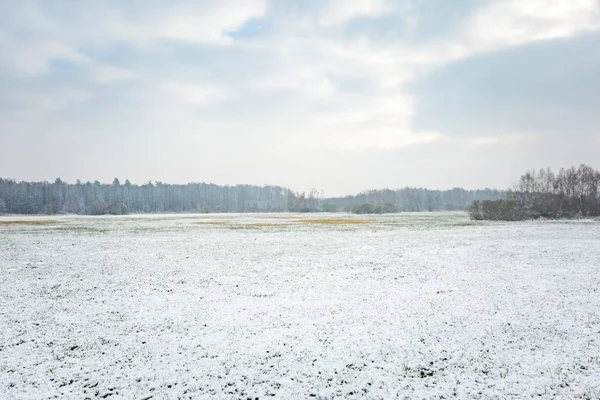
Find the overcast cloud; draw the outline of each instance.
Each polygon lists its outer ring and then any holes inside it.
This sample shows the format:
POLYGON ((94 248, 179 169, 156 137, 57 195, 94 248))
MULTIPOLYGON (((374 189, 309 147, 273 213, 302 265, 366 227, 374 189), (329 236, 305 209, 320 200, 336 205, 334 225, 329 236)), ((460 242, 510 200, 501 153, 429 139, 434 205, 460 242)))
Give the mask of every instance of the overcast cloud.
POLYGON ((314 187, 332 196, 372 188, 414 186, 437 188, 508 187, 525 169, 586 163, 600 168, 600 3, 596 0, 394 0, 342 0, 98 1, 0 1, 0 176, 24 180, 99 180, 109 182, 115 177, 141 183, 151 180, 179 183, 204 180, 220 184, 277 184, 303 190, 314 187))

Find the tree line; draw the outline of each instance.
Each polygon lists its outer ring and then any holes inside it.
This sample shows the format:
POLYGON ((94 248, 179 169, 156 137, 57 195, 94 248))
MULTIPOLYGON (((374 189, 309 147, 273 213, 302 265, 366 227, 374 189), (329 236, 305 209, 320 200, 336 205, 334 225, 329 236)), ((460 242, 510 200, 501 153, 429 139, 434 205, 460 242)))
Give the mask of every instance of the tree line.
POLYGON ((325 198, 315 190, 308 192, 296 192, 285 187, 244 185, 221 186, 210 183, 193 183, 178 185, 155 182, 149 182, 141 185, 133 184, 127 179, 123 184, 116 177, 110 185, 96 181, 83 183, 79 180, 73 184, 65 182, 58 178, 53 182, 26 182, 0 178, 0 214, 48 214, 67 213, 96 215, 138 213, 178 213, 191 212, 195 213, 222 212, 335 212, 380 213, 414 211, 465 210, 476 200, 496 200, 504 198, 504 192, 496 190, 468 190, 457 188, 445 191, 416 188, 373 190, 350 196, 325 198))
POLYGON ((266 186, 262 187, 249 185, 223 186, 207 183, 193 183, 182 185, 175 185, 158 182, 150 182, 141 185, 131 184, 127 179, 123 185, 116 177, 111 184, 104 184, 97 181, 83 183, 78 181, 74 184, 67 183, 58 178, 53 183, 45 182, 17 182, 13 180, 0 178, 0 213, 33 214, 47 214, 68 213, 97 215, 101 214, 211 212, 274 212, 287 210, 289 190, 278 186, 266 186))
POLYGON ((483 200, 499 200, 505 198, 505 192, 493 189, 471 190, 460 188, 454 188, 450 190, 433 190, 421 188, 405 188, 394 190, 387 189, 366 191, 356 195, 327 199, 324 206, 334 212, 340 208, 347 211, 359 213, 413 212, 430 211, 466 211, 474 201, 483 200))
POLYGON ((563 168, 556 174, 549 168, 525 172, 511 190, 507 191, 507 198, 496 201, 475 201, 470 208, 470 215, 473 220, 520 220, 544 218, 553 219, 565 218, 596 217, 600 216, 600 172, 587 165, 583 164, 578 167, 563 168))

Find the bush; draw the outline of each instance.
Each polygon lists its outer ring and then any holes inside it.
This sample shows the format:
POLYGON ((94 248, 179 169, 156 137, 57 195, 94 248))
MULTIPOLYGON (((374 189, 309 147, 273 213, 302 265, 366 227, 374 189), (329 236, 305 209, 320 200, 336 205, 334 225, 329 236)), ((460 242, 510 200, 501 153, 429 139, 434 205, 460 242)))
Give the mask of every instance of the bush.
POLYGON ((118 202, 109 203, 107 202, 94 202, 90 211, 90 215, 123 215, 128 214, 128 209, 126 205, 122 203, 118 202))
POLYGON ((378 214, 391 213, 395 213, 400 212, 398 208, 392 204, 387 203, 383 205, 377 205, 377 206, 367 203, 361 205, 353 207, 350 211, 356 214, 378 214))
POLYGON ((500 200, 496 201, 475 201, 470 208, 469 213, 472 220, 487 220, 510 221, 517 221, 529 219, 531 216, 519 201, 515 200, 500 200))

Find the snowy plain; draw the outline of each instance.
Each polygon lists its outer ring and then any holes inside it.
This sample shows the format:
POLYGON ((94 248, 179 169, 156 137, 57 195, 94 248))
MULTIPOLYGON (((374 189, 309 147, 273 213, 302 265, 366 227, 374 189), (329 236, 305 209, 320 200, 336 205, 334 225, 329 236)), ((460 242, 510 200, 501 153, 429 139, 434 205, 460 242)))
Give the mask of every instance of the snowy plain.
POLYGON ((473 222, 463 213, 406 214, 383 216, 265 214, 261 215, 165 215, 102 217, 58 216, 0 216, 0 399, 92 399, 311 398, 406 398, 413 399, 600 398, 600 221, 547 221, 508 223, 473 222))

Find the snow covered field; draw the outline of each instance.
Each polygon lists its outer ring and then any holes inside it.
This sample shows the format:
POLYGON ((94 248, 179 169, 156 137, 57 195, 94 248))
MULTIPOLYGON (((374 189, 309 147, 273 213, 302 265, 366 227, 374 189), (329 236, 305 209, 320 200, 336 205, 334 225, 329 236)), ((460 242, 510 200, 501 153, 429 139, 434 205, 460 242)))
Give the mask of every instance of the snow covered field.
POLYGON ((474 223, 461 213, 411 214, 375 217, 332 215, 168 215, 108 217, 0 217, 0 399, 95 398, 154 399, 177 398, 396 398, 600 398, 600 221, 497 223, 474 223))

